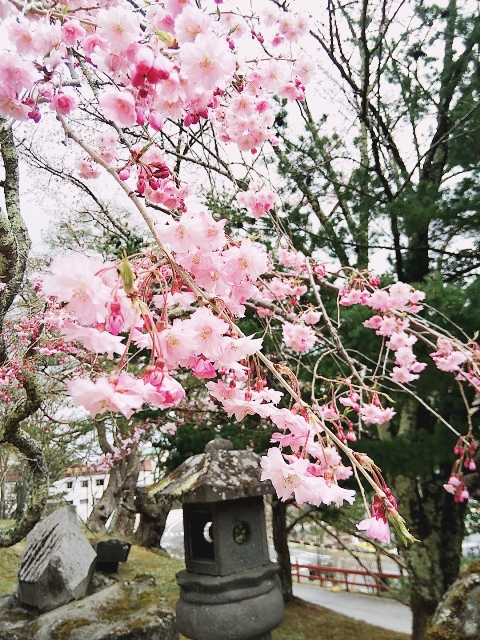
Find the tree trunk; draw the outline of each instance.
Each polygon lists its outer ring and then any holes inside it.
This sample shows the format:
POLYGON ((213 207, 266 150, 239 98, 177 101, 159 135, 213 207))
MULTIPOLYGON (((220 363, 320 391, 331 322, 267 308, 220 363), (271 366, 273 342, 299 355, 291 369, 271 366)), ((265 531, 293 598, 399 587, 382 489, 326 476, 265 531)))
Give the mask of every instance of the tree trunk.
POLYGON ((0 482, 0 520, 2 520, 6 519, 7 512, 6 499, 6 481, 4 476, 0 482))
POLYGON ((288 544, 287 524, 286 520, 287 504, 274 496, 272 503, 272 524, 274 545, 277 555, 278 563, 280 567, 279 575, 282 587, 282 593, 285 602, 291 601, 293 597, 292 590, 292 582, 290 554, 288 544))
POLYGON ((106 533, 106 523, 114 511, 119 501, 119 486, 121 483, 121 478, 120 463, 123 461, 118 461, 111 466, 108 484, 101 498, 94 506, 87 520, 87 526, 95 533, 106 533))
POLYGON ((133 535, 136 516, 135 504, 134 502, 136 487, 141 466, 141 460, 137 451, 133 451, 128 457, 128 471, 126 476, 123 481, 120 499, 114 517, 114 524, 112 521, 112 530, 116 535, 125 536, 129 536, 133 535))
POLYGON ((135 506, 140 516, 140 523, 135 535, 136 541, 138 545, 148 548, 159 548, 166 524, 166 521, 171 508, 171 503, 161 504, 157 504, 154 498, 149 496, 146 488, 141 488, 136 490, 135 502, 135 506))
POLYGON ((408 568, 411 590, 411 606, 413 617, 413 627, 412 640, 425 640, 427 630, 432 616, 442 596, 458 576, 461 556, 464 531, 464 521, 465 505, 455 503, 452 496, 443 489, 442 482, 434 472, 418 478, 396 477, 392 483, 395 497, 399 500, 399 512, 405 519, 410 530, 421 542, 413 544, 407 549, 402 549, 402 553, 408 568))

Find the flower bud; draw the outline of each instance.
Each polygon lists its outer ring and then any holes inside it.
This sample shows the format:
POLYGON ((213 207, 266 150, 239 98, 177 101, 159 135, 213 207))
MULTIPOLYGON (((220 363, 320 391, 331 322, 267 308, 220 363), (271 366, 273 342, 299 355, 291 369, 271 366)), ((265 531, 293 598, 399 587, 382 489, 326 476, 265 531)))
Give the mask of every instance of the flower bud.
POLYGON ((138 50, 135 56, 135 69, 137 74, 147 75, 150 70, 151 70, 154 63, 154 55, 153 50, 149 47, 143 47, 138 50))
POLYGON ((163 129, 164 121, 163 117, 161 115, 158 111, 151 110, 149 115, 148 122, 151 127, 155 130, 157 131, 161 131, 163 129))
POLYGON ((150 83, 155 84, 163 80, 167 80, 170 76, 171 64, 169 60, 163 56, 159 56, 155 58, 152 68, 149 71, 147 75, 147 79, 150 83))

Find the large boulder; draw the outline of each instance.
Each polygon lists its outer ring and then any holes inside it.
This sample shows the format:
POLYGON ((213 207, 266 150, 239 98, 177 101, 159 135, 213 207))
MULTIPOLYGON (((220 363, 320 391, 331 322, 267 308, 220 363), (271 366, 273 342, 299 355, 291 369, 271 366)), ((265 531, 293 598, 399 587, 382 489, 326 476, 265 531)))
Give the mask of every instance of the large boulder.
POLYGON ((431 626, 427 633, 427 640, 479 640, 480 636, 480 563, 475 563, 468 571, 457 579, 445 594, 433 617, 431 626))
POLYGON ((19 566, 17 594, 20 601, 43 612, 51 610, 82 597, 86 594, 94 568, 96 554, 80 529, 74 514, 67 506, 56 511, 39 523, 27 536, 25 549, 19 566))
POLYGON ((18 599, 14 596, 0 597, 0 640, 179 640, 179 634, 176 627, 174 614, 161 598, 152 576, 139 576, 128 582, 120 581, 94 594, 33 618, 32 612, 19 605, 18 599))

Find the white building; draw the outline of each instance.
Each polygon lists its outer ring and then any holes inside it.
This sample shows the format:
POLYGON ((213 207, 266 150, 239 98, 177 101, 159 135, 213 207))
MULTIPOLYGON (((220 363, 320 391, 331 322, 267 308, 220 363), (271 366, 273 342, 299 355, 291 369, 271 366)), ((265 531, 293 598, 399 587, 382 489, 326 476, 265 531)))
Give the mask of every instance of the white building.
MULTIPOLYGON (((62 479, 53 483, 51 489, 51 494, 62 495, 65 500, 76 512, 79 517, 84 521, 86 521, 94 505, 98 502, 109 482, 109 473, 96 473, 90 468, 85 465, 76 465, 68 468, 64 470, 62 479)), ((154 482, 154 462, 148 459, 143 461, 136 486, 145 486, 154 482)))

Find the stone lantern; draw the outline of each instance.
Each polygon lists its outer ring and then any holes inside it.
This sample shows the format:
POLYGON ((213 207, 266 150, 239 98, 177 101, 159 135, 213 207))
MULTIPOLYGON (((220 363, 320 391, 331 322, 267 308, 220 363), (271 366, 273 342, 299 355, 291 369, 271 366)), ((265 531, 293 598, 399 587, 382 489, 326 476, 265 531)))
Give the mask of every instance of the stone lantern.
POLYGON ((177 604, 177 626, 183 635, 194 640, 267 640, 271 638, 270 631, 283 621, 284 605, 278 577, 278 566, 270 561, 266 533, 263 496, 274 491, 271 483, 260 481, 260 457, 253 452, 233 450, 231 441, 217 438, 206 445, 205 453, 191 457, 155 487, 157 499, 171 500, 179 499, 183 502, 184 536, 186 569, 176 574, 180 589, 180 598, 177 604))

